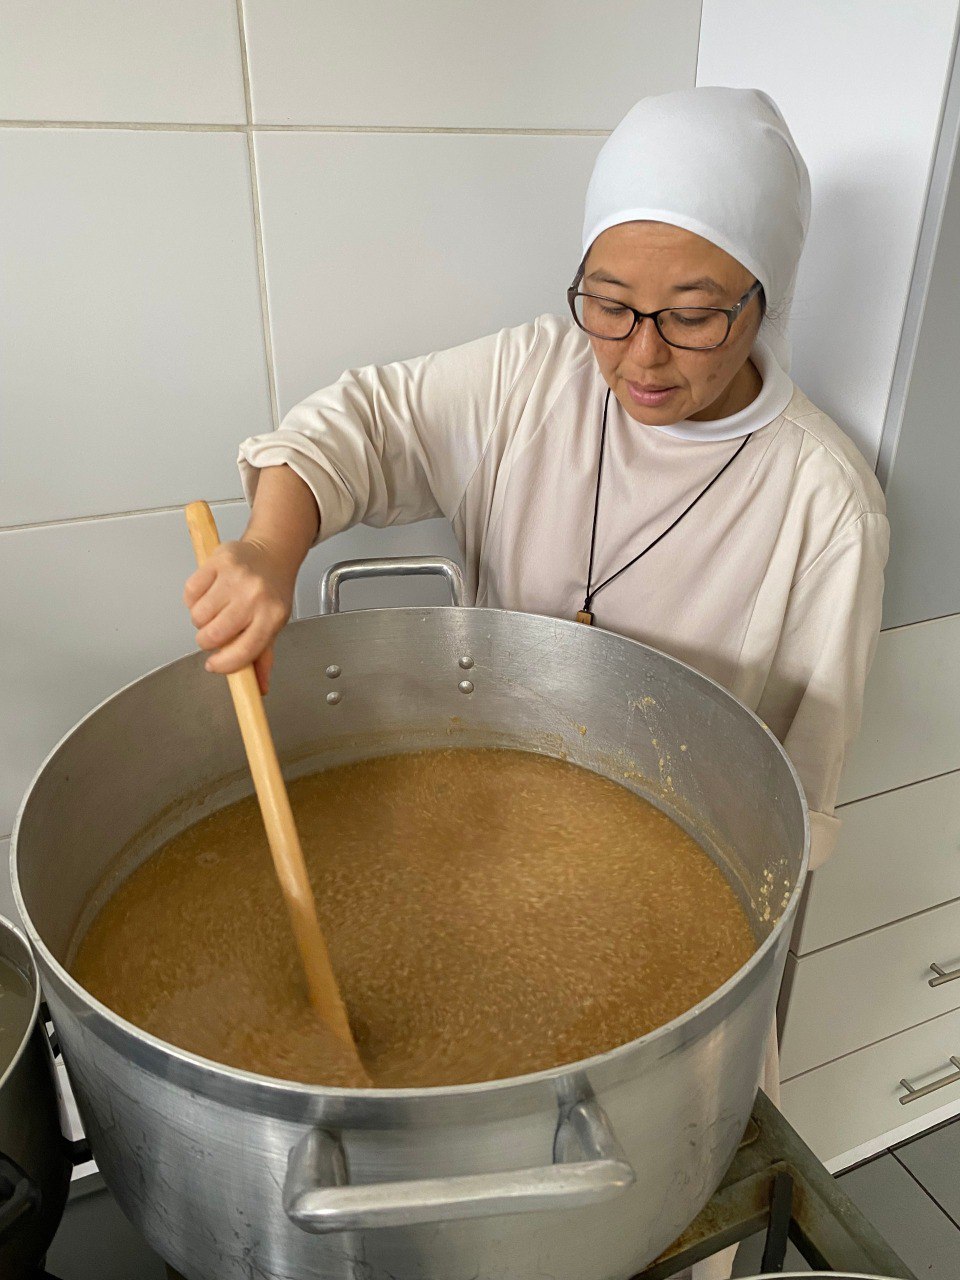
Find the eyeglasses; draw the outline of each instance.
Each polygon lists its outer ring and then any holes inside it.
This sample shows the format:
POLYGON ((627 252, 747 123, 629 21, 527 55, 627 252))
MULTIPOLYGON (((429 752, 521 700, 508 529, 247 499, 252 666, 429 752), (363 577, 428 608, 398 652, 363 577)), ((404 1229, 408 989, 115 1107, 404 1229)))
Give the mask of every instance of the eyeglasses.
POLYGON ((754 295, 763 288, 757 279, 733 308, 701 307, 664 308, 647 314, 615 299, 578 291, 578 280, 567 289, 568 304, 578 326, 593 337, 621 342, 629 337, 645 317, 652 318, 660 335, 669 345, 685 349, 704 350, 722 345, 728 337, 733 322, 754 295))

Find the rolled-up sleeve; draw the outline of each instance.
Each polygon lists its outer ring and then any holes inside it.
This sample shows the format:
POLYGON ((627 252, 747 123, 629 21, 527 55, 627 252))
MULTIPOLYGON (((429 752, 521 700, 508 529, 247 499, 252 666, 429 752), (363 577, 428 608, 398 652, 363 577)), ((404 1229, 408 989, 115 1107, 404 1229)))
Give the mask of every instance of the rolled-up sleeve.
POLYGON ((359 522, 381 527, 440 516, 452 519, 518 378, 537 346, 540 317, 529 323, 410 360, 346 370, 337 381, 292 407, 276 431, 248 438, 241 444, 238 460, 245 496, 252 504, 261 467, 288 464, 311 488, 320 512, 319 542, 359 522))
POLYGON ((839 532, 792 587, 777 650, 757 711, 781 741, 799 775, 811 811, 811 870, 822 864, 834 850, 841 825, 835 807, 845 755, 860 729, 865 682, 875 653, 880 629, 884 571, 889 550, 889 524, 883 512, 866 512, 839 532))

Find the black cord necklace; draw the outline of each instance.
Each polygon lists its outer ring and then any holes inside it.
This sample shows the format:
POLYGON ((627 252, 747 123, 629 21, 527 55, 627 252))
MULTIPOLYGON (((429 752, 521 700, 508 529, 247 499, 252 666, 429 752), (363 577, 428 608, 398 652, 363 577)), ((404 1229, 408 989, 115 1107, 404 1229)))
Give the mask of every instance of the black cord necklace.
POLYGON ((576 615, 576 621, 589 625, 595 621, 592 607, 594 598, 598 593, 631 567, 666 536, 679 523, 710 489, 739 455, 751 437, 752 433, 747 435, 733 454, 705 487, 676 518, 673 522, 640 552, 595 587, 592 584, 599 504, 610 389, 608 388, 604 402, 597 473, 597 478, 586 592, 583 607, 576 615))

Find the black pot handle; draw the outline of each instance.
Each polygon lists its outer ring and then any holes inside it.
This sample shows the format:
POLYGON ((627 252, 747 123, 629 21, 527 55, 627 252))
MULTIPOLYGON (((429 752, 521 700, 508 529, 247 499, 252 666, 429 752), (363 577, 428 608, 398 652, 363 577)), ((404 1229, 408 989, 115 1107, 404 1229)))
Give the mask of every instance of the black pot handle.
POLYGON ((21 1167, 0 1152, 0 1241, 22 1218, 39 1211, 41 1203, 41 1191, 21 1167))

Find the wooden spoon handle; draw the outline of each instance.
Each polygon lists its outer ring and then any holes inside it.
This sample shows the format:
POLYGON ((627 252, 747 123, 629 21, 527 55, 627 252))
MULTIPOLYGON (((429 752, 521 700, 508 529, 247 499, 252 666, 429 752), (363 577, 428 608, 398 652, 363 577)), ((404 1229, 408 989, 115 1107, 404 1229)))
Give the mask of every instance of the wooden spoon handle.
MULTIPOLYGON (((317 1011, 344 1044, 359 1057, 319 923, 296 827, 253 667, 252 663, 227 677, 274 864, 304 968, 310 997, 317 1011)), ((206 501, 191 502, 184 510, 198 565, 202 564, 220 543, 214 517, 206 501)))

